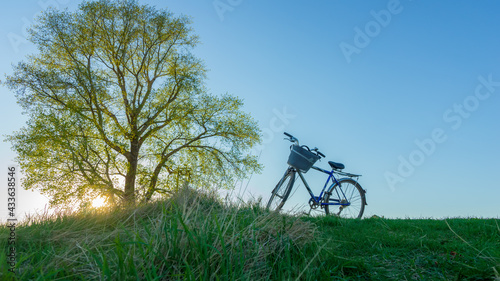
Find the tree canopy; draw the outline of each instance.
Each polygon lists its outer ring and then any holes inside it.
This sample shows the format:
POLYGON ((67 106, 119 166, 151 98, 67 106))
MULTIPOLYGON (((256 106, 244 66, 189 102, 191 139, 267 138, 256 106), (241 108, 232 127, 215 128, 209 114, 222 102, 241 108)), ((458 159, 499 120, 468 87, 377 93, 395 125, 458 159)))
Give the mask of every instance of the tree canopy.
POLYGON ((74 12, 49 9, 43 13, 29 31, 31 41, 39 51, 14 66, 13 74, 8 76, 5 83, 16 92, 19 103, 29 117, 26 126, 8 137, 18 155, 18 161, 25 174, 24 187, 28 189, 35 188, 50 196, 52 204, 65 204, 74 200, 84 201, 99 194, 130 203, 138 199, 148 201, 156 194, 171 191, 181 181, 190 180, 190 184, 206 188, 216 185, 230 187, 236 179, 261 169, 255 157, 246 153, 250 148, 260 142, 260 132, 256 122, 242 110, 242 100, 234 96, 209 94, 203 84, 206 72, 203 62, 190 52, 198 41, 191 28, 190 18, 131 1, 113 1, 102 0, 85 2, 74 12))

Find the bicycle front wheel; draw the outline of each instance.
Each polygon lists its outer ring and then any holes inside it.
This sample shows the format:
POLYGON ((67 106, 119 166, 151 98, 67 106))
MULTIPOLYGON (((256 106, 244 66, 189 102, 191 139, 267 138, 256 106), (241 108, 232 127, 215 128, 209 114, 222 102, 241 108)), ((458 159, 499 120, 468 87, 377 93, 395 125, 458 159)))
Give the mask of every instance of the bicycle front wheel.
POLYGON ((366 203, 365 192, 357 182, 350 178, 340 179, 327 193, 324 202, 327 203, 332 203, 336 205, 325 205, 325 211, 327 215, 330 214, 336 215, 343 218, 361 218, 363 214, 366 203))
POLYGON ((292 189, 295 179, 295 173, 292 169, 288 169, 282 178, 273 190, 270 198, 267 204, 266 209, 273 211, 277 211, 281 210, 289 195, 292 189))

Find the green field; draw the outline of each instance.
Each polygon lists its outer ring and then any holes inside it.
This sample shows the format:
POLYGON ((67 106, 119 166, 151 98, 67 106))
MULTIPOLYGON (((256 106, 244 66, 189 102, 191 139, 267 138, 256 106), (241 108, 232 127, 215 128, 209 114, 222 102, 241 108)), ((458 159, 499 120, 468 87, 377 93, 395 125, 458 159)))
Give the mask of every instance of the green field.
POLYGON ((360 220, 347 220, 334 217, 299 217, 266 212, 257 202, 232 204, 208 195, 200 195, 190 190, 185 190, 169 200, 150 204, 133 210, 127 209, 100 212, 90 211, 69 215, 56 215, 34 218, 16 228, 16 277, 7 270, 7 243, 10 230, 4 226, 0 230, 0 280, 500 280, 500 224, 498 219, 457 218, 444 220, 418 219, 394 219, 372 218, 360 220))

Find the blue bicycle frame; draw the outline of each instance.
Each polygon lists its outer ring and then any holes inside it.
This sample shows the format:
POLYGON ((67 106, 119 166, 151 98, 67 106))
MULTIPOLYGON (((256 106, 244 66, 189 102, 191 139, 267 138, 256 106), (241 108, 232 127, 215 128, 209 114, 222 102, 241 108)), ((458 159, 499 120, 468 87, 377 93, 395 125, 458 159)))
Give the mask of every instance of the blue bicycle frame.
POLYGON ((346 198, 344 192, 341 188, 340 184, 334 174, 344 175, 350 177, 359 177, 360 175, 353 174, 332 170, 331 171, 325 170, 315 166, 312 166, 311 168, 329 175, 321 192, 319 196, 315 196, 301 172, 297 169, 293 168, 299 175, 306 188, 309 193, 311 198, 315 201, 315 203, 321 206, 329 205, 350 206, 350 202, 342 203, 339 199, 335 199, 331 198, 331 200, 336 202, 330 203, 321 202, 324 195, 329 182, 332 181, 329 190, 335 185, 339 185, 340 188, 336 189, 337 194, 338 198, 346 198), (342 197, 340 195, 338 189, 342 193, 342 197))

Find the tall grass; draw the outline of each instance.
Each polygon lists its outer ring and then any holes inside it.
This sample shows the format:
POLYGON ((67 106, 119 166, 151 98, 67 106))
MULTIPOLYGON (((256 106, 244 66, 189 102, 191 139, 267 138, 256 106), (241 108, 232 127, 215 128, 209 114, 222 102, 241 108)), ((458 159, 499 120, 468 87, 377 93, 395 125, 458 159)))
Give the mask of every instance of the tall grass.
POLYGON ((485 219, 409 220, 372 218, 360 220, 351 220, 334 217, 307 217, 273 213, 264 210, 259 202, 230 203, 215 196, 190 189, 182 189, 170 199, 128 209, 87 210, 76 213, 60 213, 31 217, 16 229, 17 253, 16 275, 9 273, 6 266, 6 249, 9 230, 4 227, 0 228, 0 280, 491 280, 500 281, 500 228, 498 219, 485 219))
MULTIPOLYGON (((190 189, 184 189, 169 200, 156 202, 134 209, 110 210, 102 212, 92 211, 70 214, 56 214, 42 219, 32 218, 17 230, 17 279, 22 280, 228 280, 291 280, 295 279, 312 280, 319 275, 304 272, 319 266, 319 258, 316 262, 310 257, 318 257, 317 252, 321 247, 315 237, 316 225, 291 216, 267 212, 256 202, 238 205, 225 203, 211 195, 200 193, 190 189)), ((0 279, 14 278, 3 266, 0 279)), ((5 244, 7 231, 3 230, 0 234, 0 242, 5 244)), ((1 252, 0 262, 5 262, 5 252, 1 252)))

